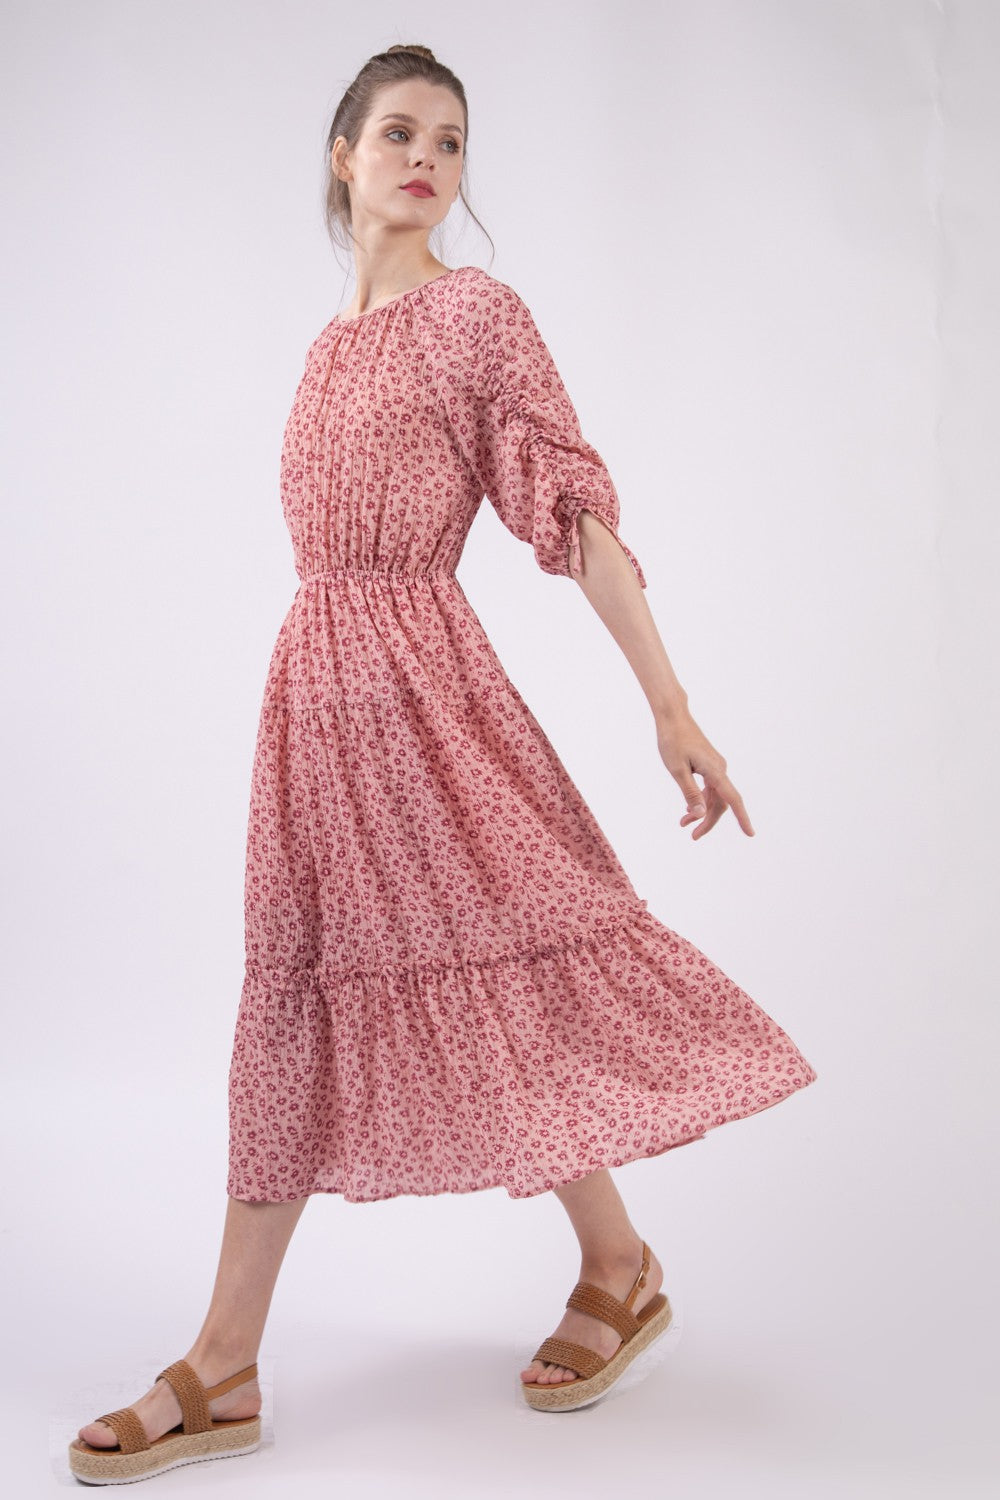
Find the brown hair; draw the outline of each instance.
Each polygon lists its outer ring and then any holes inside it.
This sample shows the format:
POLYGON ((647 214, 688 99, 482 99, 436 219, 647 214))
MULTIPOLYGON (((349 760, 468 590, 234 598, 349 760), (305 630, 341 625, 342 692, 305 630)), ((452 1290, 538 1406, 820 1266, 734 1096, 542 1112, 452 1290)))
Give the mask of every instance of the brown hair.
MULTIPOLYGON (((465 130, 462 177, 465 178, 468 137, 468 108, 463 84, 451 70, 437 60, 429 48, 419 45, 396 44, 369 58, 345 91, 335 111, 326 139, 326 166, 324 175, 325 219, 327 230, 334 247, 342 246, 350 251, 353 238, 348 184, 334 173, 331 162, 332 148, 338 136, 344 136, 349 150, 354 147, 373 108, 378 91, 387 85, 413 77, 422 78, 448 89, 457 97, 462 107, 465 130)), ((492 239, 470 207, 460 182, 459 197, 474 221, 483 231, 492 246, 492 239)))

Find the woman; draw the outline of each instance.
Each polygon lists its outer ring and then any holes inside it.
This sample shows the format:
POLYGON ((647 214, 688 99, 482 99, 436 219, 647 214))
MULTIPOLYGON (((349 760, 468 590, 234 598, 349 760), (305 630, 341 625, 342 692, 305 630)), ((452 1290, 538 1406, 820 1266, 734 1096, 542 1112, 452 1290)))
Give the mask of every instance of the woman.
POLYGON ((687 802, 680 824, 702 838, 730 806, 745 835, 754 831, 724 762, 692 718, 645 601, 642 568, 618 536, 617 492, 598 454, 582 437, 574 409, 526 305, 512 289, 476 267, 445 267, 427 244, 460 192, 469 133, 463 85, 424 48, 394 47, 367 62, 337 108, 328 140, 330 223, 349 226, 358 282, 353 309, 334 318, 312 343, 283 440, 281 493, 301 582, 270 659, 253 770, 246 867, 246 970, 230 1073, 230 1162, 227 1218, 213 1299, 194 1345, 131 1407, 86 1425, 71 1448, 73 1472, 96 1483, 141 1477, 195 1458, 250 1451, 259 1440, 256 1358, 278 1270, 308 1195, 334 1191, 353 1201, 504 1186, 514 1199, 554 1190, 581 1242, 581 1274, 561 1321, 520 1376, 526 1401, 545 1410, 569 1410, 597 1399, 671 1319, 660 1262, 632 1225, 607 1169, 701 1139, 708 1129, 774 1105, 818 1076, 787 1035, 703 954, 647 911, 552 746, 506 674, 455 577, 455 566, 484 493, 545 571, 575 579, 627 657, 654 713, 659 752, 687 802))

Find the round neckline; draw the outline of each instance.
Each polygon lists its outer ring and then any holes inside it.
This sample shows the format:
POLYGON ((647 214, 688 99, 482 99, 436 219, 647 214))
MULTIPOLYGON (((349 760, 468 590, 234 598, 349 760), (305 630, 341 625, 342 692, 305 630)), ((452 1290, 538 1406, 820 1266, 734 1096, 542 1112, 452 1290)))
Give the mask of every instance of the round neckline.
POLYGON ((465 269, 465 267, 454 267, 389 299, 376 307, 367 309, 361 313, 347 317, 339 314, 334 317, 333 322, 350 325, 394 305, 406 298, 452 276, 465 269))

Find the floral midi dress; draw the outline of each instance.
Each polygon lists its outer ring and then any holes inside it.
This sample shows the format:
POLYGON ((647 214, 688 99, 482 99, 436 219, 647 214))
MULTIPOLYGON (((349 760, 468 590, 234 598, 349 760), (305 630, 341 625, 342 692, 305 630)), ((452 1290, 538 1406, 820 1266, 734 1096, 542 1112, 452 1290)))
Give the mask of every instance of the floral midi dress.
POLYGON ((310 345, 281 446, 280 494, 300 584, 279 631, 266 678, 251 780, 245 875, 245 971, 229 1071, 229 1195, 249 1202, 284 1202, 319 1191, 353 1202, 503 1187, 515 1199, 701 1139, 710 1129, 776 1105, 818 1076, 787 1034, 707 956, 649 912, 536 718, 507 675, 455 573, 466 538, 484 495, 546 573, 568 576, 579 566, 578 512, 588 508, 614 533, 645 588, 641 566, 618 535, 619 497, 598 452, 582 438, 577 415, 526 304, 513 289, 476 266, 458 267, 355 317, 336 316, 310 345))

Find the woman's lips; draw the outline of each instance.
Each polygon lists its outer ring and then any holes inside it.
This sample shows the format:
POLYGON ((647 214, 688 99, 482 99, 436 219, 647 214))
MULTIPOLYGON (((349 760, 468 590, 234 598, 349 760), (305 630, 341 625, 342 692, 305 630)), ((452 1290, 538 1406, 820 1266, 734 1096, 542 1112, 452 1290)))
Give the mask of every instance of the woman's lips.
POLYGON ((403 190, 409 192, 415 196, 426 197, 436 196, 433 190, 422 186, 418 184, 403 187, 403 190))

